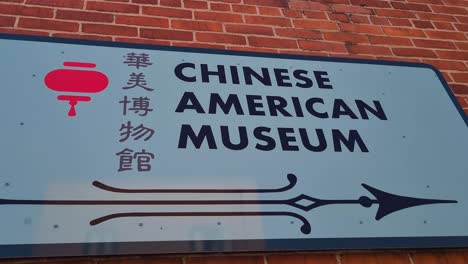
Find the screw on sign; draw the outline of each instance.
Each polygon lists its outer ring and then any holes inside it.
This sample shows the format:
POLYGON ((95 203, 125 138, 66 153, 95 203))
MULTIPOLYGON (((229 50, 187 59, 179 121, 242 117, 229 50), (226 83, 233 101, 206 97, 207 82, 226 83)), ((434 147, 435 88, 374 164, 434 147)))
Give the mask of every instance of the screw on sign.
MULTIPOLYGON (((75 69, 57 69, 48 73, 44 79, 46 86, 50 89, 58 92, 75 93, 99 93, 107 88, 109 81, 106 75, 98 71, 75 69)), ((78 102, 87 102, 91 101, 91 97, 78 95, 59 95, 56 99, 63 101, 68 101, 70 105, 68 116, 76 116, 76 112, 75 107, 78 102)), ((67 67, 84 68, 95 68, 96 64, 92 63, 76 62, 64 62, 63 65, 67 67)))

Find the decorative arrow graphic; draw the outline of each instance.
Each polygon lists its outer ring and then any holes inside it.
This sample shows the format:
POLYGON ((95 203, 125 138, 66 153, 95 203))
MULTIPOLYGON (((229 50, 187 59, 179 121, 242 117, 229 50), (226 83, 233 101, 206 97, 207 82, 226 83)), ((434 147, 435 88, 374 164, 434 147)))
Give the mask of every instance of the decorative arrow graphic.
MULTIPOLYGON (((357 199, 321 199, 302 194, 290 199, 252 200, 36 200, 14 199, 0 199, 0 205, 88 205, 92 206, 109 205, 205 205, 209 206, 224 205, 287 205, 301 210, 307 212, 322 206, 356 204, 368 208, 375 204, 379 206, 375 217, 377 221, 390 214, 407 208, 424 205, 454 203, 458 202, 454 200, 446 200, 417 198, 393 194, 379 190, 366 184, 361 185, 375 197, 375 200, 364 195, 357 199)), ((109 214, 90 221, 90 225, 94 226, 113 219, 128 217, 200 217, 223 216, 227 217, 242 216, 287 216, 295 218, 302 221, 301 232, 308 235, 311 231, 311 225, 305 217, 297 213, 282 211, 261 211, 257 212, 133 212, 109 214)), ((288 174, 287 177, 289 183, 283 187, 274 189, 126 189, 113 187, 97 181, 92 182, 94 186, 102 190, 110 192, 131 194, 136 193, 242 193, 278 193, 287 191, 293 188, 297 182, 297 177, 293 174, 288 174)))

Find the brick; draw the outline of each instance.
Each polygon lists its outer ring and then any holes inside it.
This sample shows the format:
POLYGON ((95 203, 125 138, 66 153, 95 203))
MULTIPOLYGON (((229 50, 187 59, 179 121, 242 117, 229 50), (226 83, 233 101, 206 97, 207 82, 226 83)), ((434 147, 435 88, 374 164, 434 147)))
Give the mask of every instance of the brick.
POLYGON ((412 27, 412 24, 409 19, 392 18, 389 18, 390 23, 394 26, 403 26, 412 27))
POLYGON ((170 8, 159 7, 147 6, 143 6, 142 9, 142 13, 146 15, 159 16, 165 17, 182 18, 192 18, 192 11, 180 9, 170 8))
POLYGON ((466 7, 468 6, 468 1, 466 0, 444 0, 444 3, 447 5, 457 6, 466 7))
POLYGON ((159 29, 141 28, 140 31, 140 36, 144 38, 157 39, 171 40, 175 40, 192 41, 193 39, 193 33, 189 31, 182 31, 170 29, 159 29))
MULTIPOLYGON (((283 16, 287 17, 296 18, 303 18, 303 14, 302 12, 298 10, 282 9, 283 16)), ((324 14, 321 12, 317 12, 322 14, 324 14)))
POLYGON ((87 1, 86 9, 91 10, 101 11, 108 12, 129 13, 138 13, 139 11, 139 6, 134 4, 130 4, 116 3, 105 2, 89 1, 88 3, 87 1))
POLYGON ((395 45, 396 46, 413 46, 413 45, 410 39, 406 38, 398 37, 376 36, 369 36, 369 39, 370 43, 375 44, 395 45))
POLYGON ((274 7, 278 7, 287 8, 288 6, 288 0, 244 0, 244 4, 250 5, 263 6, 274 7))
POLYGON ((456 32, 440 31, 430 30, 426 30, 425 32, 429 38, 442 39, 464 40, 466 40, 465 34, 462 32, 456 32))
POLYGON ((460 7, 454 7, 442 6, 435 5, 431 6, 432 10, 437 13, 442 13, 454 15, 455 14, 466 15, 468 14, 468 10, 466 8, 460 7))
POLYGON ((277 8, 263 7, 258 7, 258 11, 260 15, 275 16, 282 16, 281 9, 277 8))
POLYGON ((79 24, 74 22, 68 22, 52 20, 44 19, 30 18, 26 18, 22 17, 19 21, 18 27, 22 28, 37 29, 60 31, 77 32, 79 28, 79 24))
POLYGON ((433 58, 437 58, 437 54, 433 51, 429 49, 413 48, 392 48, 393 53, 398 56, 409 57, 422 57, 433 58))
POLYGON ((389 48, 380 46, 370 45, 364 45, 360 44, 358 45, 348 45, 346 46, 349 53, 354 54, 362 54, 381 55, 392 55, 391 51, 389 48))
MULTIPOLYGON (((315 19, 320 19, 327 20, 327 16, 325 12, 317 11, 302 11, 305 17, 315 19)), ((296 10, 290 10, 293 11, 298 11, 296 10)), ((342 15, 344 15, 343 13, 342 15)))
POLYGON ((412 20, 413 23, 415 27, 420 28, 434 28, 434 27, 430 21, 416 20, 412 20))
POLYGON ((413 39, 413 43, 414 43, 416 47, 434 48, 447 49, 456 49, 455 45, 452 42, 439 40, 438 40, 418 39, 413 39))
POLYGON ((251 24, 256 24, 271 25, 285 27, 290 27, 291 25, 291 20, 287 18, 277 17, 254 16, 249 16, 245 16, 246 23, 251 24))
POLYGON ((342 31, 348 32, 352 32, 370 34, 381 34, 383 33, 381 28, 380 26, 370 25, 350 24, 340 24, 339 26, 342 31))
POLYGON ((239 5, 232 5, 232 8, 234 12, 250 14, 256 14, 257 12, 257 8, 255 6, 239 5))
POLYGON ((459 23, 463 23, 468 24, 468 16, 455 16, 457 22, 458 21, 459 23))
POLYGON ((346 23, 350 21, 350 19, 348 15, 344 14, 328 13, 328 16, 330 20, 335 21, 344 22, 346 23))
POLYGON ((236 256, 222 257, 216 257, 212 256, 214 257, 191 257, 186 259, 186 264, 242 264, 263 264, 263 258, 260 256, 244 256, 240 257, 236 256))
POLYGON ((468 61, 468 51, 453 51, 441 50, 437 50, 436 52, 439 56, 439 58, 444 59, 457 60, 461 60, 468 61))
POLYGON ((436 252, 433 252, 429 253, 415 253, 411 254, 414 264, 433 264, 431 263, 438 264, 448 264, 443 253, 436 252))
POLYGON ((226 32, 235 33, 247 34, 260 35, 265 35, 272 36, 274 35, 273 30, 271 27, 263 26, 251 25, 247 25, 239 24, 241 25, 233 24, 227 24, 229 25, 225 25, 226 32))
POLYGON ((284 28, 276 28, 275 31, 276 35, 282 37, 294 38, 301 39, 313 39, 318 40, 322 39, 322 34, 320 31, 316 31, 307 29, 284 28))
MULTIPOLYGON (((468 85, 458 84, 450 84, 450 86, 453 92, 456 94, 468 95, 468 85)), ((463 263, 468 263, 468 261, 464 261, 466 262, 460 262, 463 263)))
POLYGON ((26 4, 35 5, 47 6, 58 7, 74 8, 78 8, 82 9, 84 6, 84 1, 82 0, 72 0, 74 1, 66 0, 26 0, 26 4))
POLYGON ((172 28, 179 29, 197 31, 215 31, 219 32, 223 31, 223 28, 221 23, 215 22, 203 21, 181 20, 172 20, 171 23, 172 28))
POLYGON ((307 1, 291 0, 289 4, 289 7, 293 9, 305 9, 316 10, 327 11, 331 11, 331 7, 330 7, 327 5, 313 1, 307 1))
POLYGON ((120 37, 115 37, 115 41, 118 42, 137 43, 143 44, 162 45, 170 46, 171 45, 171 41, 165 40, 144 39, 140 38, 121 37, 120 37))
POLYGON ((453 70, 464 71, 468 71, 468 66, 464 64, 464 63, 460 61, 440 60, 430 60, 428 59, 423 61, 426 63, 428 63, 434 66, 439 69, 444 70, 453 70))
POLYGON ((455 24, 455 26, 457 29, 457 30, 461 31, 468 32, 468 24, 455 24))
POLYGON ((82 31, 86 33, 90 33, 106 35, 127 36, 137 36, 137 28, 133 27, 125 26, 107 25, 101 24, 88 24, 84 23, 83 25, 82 23, 82 31))
POLYGON ((52 18, 53 16, 53 9, 51 8, 39 7, 35 7, 25 6, 13 4, 0 4, 0 14, 15 15, 24 16, 28 16, 46 18, 52 18))
POLYGON ((229 4, 219 3, 210 3, 210 9, 213 11, 229 11, 231 10, 231 6, 229 4))
POLYGON ((383 30, 385 34, 392 36, 399 36, 418 37, 424 37, 426 36, 422 30, 416 29, 406 28, 386 27, 382 27, 383 30))
POLYGON ((195 19, 200 20, 207 20, 225 22, 241 23, 242 21, 242 16, 238 14, 230 14, 222 12, 199 11, 195 11, 195 19))
POLYGON ((416 18, 416 16, 414 12, 400 10, 390 9, 376 9, 375 12, 378 16, 388 17, 407 18, 416 18))
POLYGON ((457 21, 453 15, 436 14, 432 13, 424 13, 416 12, 417 16, 422 20, 438 21, 449 22, 455 22, 457 21))
POLYGON ((359 15, 354 14, 350 15, 350 20, 352 23, 361 24, 370 24, 370 21, 368 16, 366 15, 359 15))
POLYGON ((298 43, 300 47, 301 48, 306 50, 319 51, 326 51, 340 53, 346 53, 347 51, 344 44, 338 43, 319 41, 315 41, 299 40, 298 43))
POLYGON ((111 14, 104 13, 98 12, 80 11, 76 10, 68 10, 58 9, 56 12, 56 18, 64 20, 88 21, 97 22, 113 22, 114 18, 115 17, 111 14))
POLYGON ((207 33, 197 32, 196 35, 196 39, 201 42, 218 43, 234 44, 239 45, 245 45, 246 43, 245 37, 240 35, 228 34, 211 33, 207 33))
POLYGON ((316 21, 310 20, 294 20, 293 22, 295 27, 299 28, 316 29, 334 30, 338 30, 338 24, 335 22, 316 21))
POLYGON ((78 39, 94 40, 107 41, 112 41, 112 37, 110 36, 89 35, 88 34, 84 35, 73 33, 72 34, 68 33, 53 33, 52 36, 55 37, 65 38, 78 39))
POLYGON ((162 6, 175 7, 182 7, 182 1, 180 0, 158 0, 161 1, 158 3, 162 6))
POLYGON ((300 264, 336 264, 336 259, 335 255, 331 254, 296 254, 292 255, 275 255, 267 256, 267 264, 283 264, 287 263, 300 264))
POLYGON ((454 43, 459 50, 468 50, 468 42, 454 42, 454 43))
MULTIPOLYGON (((247 51, 252 52, 262 52, 273 53, 277 53, 278 51, 277 49, 265 48, 259 47, 255 47, 237 46, 226 46, 226 49, 229 50, 247 51)), ((242 263, 244 262, 239 262, 242 263)), ((236 264, 238 264, 237 262, 236 264)))
POLYGON ((369 40, 367 36, 358 34, 341 32, 323 32, 323 36, 325 40, 336 41, 351 43, 369 43, 369 40))
POLYGON ((259 37, 255 36, 252 36, 248 37, 248 42, 251 46, 260 47, 278 48, 291 49, 296 49, 297 45, 296 40, 282 39, 277 38, 259 37))
POLYGON ((0 16, 0 27, 13 27, 15 23, 16 19, 15 17, 4 16, 0 16))
POLYGON ((154 4, 154 5, 158 4, 158 0, 131 0, 132 3, 143 4, 154 4))
POLYGON ((49 32, 33 30, 26 30, 20 29, 14 28, 16 29, 10 28, 0 28, 0 33, 15 34, 31 35, 40 36, 48 36, 50 35, 49 32))
POLYGON ((353 5, 336 5, 334 6, 334 10, 335 12, 344 13, 348 13, 357 14, 355 13, 361 14, 365 14, 369 15, 372 14, 372 10, 371 9, 353 5))
MULTIPOLYGON (((458 96, 456 96, 457 100, 463 109, 464 108, 468 108, 468 100, 467 102, 466 97, 458 96)), ((467 263, 465 262, 460 262, 460 260, 461 260, 465 261, 463 257, 464 256, 452 256, 452 262, 447 262, 451 264, 460 263, 467 263)))
POLYGON ((207 2, 203 1, 191 0, 184 0, 184 6, 185 8, 198 9, 207 9, 208 7, 208 6, 207 2))
POLYGON ((388 18, 379 17, 373 16, 370 17, 370 18, 372 22, 372 24, 377 25, 390 25, 390 22, 388 18))
MULTIPOLYGON (((145 258, 129 259, 111 259, 113 258, 106 260, 99 260, 98 264, 151 264, 182 264, 182 260, 177 258, 168 258, 148 257, 143 257, 145 258)), ((65 262, 61 264, 65 264, 69 262, 65 262)))
POLYGON ((371 264, 410 264, 410 260, 408 254, 400 253, 355 253, 351 254, 343 254, 341 257, 341 264, 358 264, 362 263, 371 264))
POLYGON ((434 26, 438 29, 451 30, 455 30, 455 29, 451 23, 445 22, 433 22, 434 26))
POLYGON ((374 7, 385 8, 389 8, 391 7, 388 1, 374 0, 351 0, 351 2, 353 5, 357 5, 367 7, 374 7))
POLYGON ((466 73, 450 73, 451 76, 454 81, 462 83, 468 83, 468 73, 464 72, 466 73))
POLYGON ((426 12, 432 12, 431 8, 426 4, 407 3, 392 1, 391 4, 395 9, 410 10, 426 12))
POLYGON ((445 4, 441 1, 443 0, 408 0, 408 2, 420 3, 435 4, 445 4))
POLYGON ((168 19, 162 18, 149 17, 141 16, 134 16, 120 15, 116 15, 115 19, 115 23, 117 24, 136 25, 142 26, 159 27, 163 27, 167 28, 169 26, 169 22, 168 19))

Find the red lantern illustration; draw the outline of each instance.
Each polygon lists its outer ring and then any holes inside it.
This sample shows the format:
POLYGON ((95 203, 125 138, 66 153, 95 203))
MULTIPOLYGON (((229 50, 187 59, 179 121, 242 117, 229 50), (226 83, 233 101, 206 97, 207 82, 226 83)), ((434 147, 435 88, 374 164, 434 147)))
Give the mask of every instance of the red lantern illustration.
MULTIPOLYGON (((58 92, 81 93, 99 93, 107 88, 109 81, 106 75, 98 71, 71 69, 57 69, 48 73, 44 79, 46 86, 50 89, 58 92)), ((78 102, 87 102, 91 101, 91 97, 87 96, 73 95, 60 95, 56 98, 62 101, 68 101, 70 105, 70 109, 67 116, 76 116, 76 112, 75 107, 78 102)), ((96 64, 92 63, 74 62, 64 62, 63 65, 67 67, 90 68, 95 68, 96 64)))

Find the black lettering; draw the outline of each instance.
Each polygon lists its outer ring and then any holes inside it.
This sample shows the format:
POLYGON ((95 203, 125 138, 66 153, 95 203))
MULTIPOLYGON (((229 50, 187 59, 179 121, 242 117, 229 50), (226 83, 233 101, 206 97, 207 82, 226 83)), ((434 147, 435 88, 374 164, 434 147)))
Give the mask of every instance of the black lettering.
POLYGON ((228 126, 221 126, 221 134, 223 145, 227 148, 233 150, 241 150, 246 148, 248 144, 248 140, 246 127, 242 126, 238 127, 239 133, 239 143, 237 144, 233 144, 230 137, 229 133, 229 129, 228 126))
POLYGON ((275 67, 274 72, 276 80, 278 86, 288 87, 292 87, 292 84, 288 82, 284 82, 290 80, 290 77, 287 75, 288 71, 287 69, 276 69, 275 67), (286 73, 286 75, 283 74, 286 73))
POLYGON ((332 85, 329 83, 327 84, 326 82, 330 82, 330 79, 328 78, 326 78, 328 74, 327 72, 323 71, 314 71, 314 73, 317 83, 318 87, 324 89, 333 89, 332 85))
POLYGON ((221 83, 226 83, 226 80, 225 69, 223 65, 217 65, 217 70, 215 71, 209 71, 208 69, 208 65, 206 64, 201 64, 201 68, 202 82, 207 83, 209 82, 209 76, 218 76, 220 84, 221 83))
POLYGON ((233 107, 237 115, 244 115, 244 113, 242 107, 238 98, 237 95, 233 94, 228 95, 226 102, 225 103, 219 94, 213 93, 210 96, 210 101, 208 114, 216 114, 217 112, 217 108, 219 107, 226 115, 230 112, 233 107))
POLYGON ((369 151, 357 130, 351 130, 350 129, 348 138, 347 138, 342 134, 340 130, 336 129, 332 129, 332 133, 334 146, 334 150, 337 152, 342 152, 342 142, 350 152, 354 152, 356 142, 359 147, 362 153, 363 152, 369 152, 369 151))
POLYGON ((245 81, 247 85, 251 85, 253 84, 252 77, 261 82, 263 85, 270 86, 272 85, 270 76, 267 68, 261 68, 262 72, 262 75, 259 74, 249 67, 243 67, 243 70, 245 81))
POLYGON ((256 127, 253 132, 254 136, 258 139, 265 142, 267 144, 263 145, 257 143, 255 147, 256 149, 264 151, 270 151, 274 149, 276 145, 275 140, 268 135, 265 134, 268 134, 271 130, 271 129, 267 127, 256 127))
POLYGON ((306 75, 308 72, 304 70, 295 70, 293 73, 294 77, 299 80, 304 82, 303 83, 297 82, 296 81, 296 86, 302 88, 311 88, 313 85, 313 83, 311 79, 306 76, 306 75))
POLYGON ((333 109, 332 118, 339 118, 344 115, 346 115, 350 117, 352 119, 359 119, 342 99, 335 99, 333 109))
POLYGON ((187 68, 195 69, 195 64, 191 63, 181 63, 175 67, 174 72, 177 78, 178 78, 183 81, 188 82, 194 82, 196 81, 196 77, 194 76, 186 76, 183 72, 184 69, 187 68))
POLYGON ((278 96, 268 96, 266 97, 271 117, 272 116, 278 116, 278 113, 276 112, 280 112, 283 116, 291 117, 292 115, 284 109, 287 105, 287 101, 282 97, 278 96))
POLYGON ((263 111, 257 110, 257 108, 262 108, 263 106, 264 105, 260 102, 257 102, 257 101, 262 99, 262 97, 258 95, 246 95, 247 105, 248 103, 249 114, 252 115, 265 116, 265 112, 263 111))
POLYGON ((299 147, 298 146, 290 145, 290 143, 295 142, 296 142, 296 138, 293 136, 288 136, 288 133, 294 133, 294 132, 293 128, 278 128, 278 132, 282 148, 285 151, 298 151, 299 149, 299 147))
POLYGON ((308 135, 307 130, 303 128, 299 128, 299 131, 304 147, 309 150, 315 152, 320 152, 324 151, 327 147, 327 142, 324 135, 323 129, 315 129, 316 134, 318 139, 318 145, 315 146, 311 144, 308 135))
POLYGON ((320 118, 327 118, 329 117, 327 112, 317 112, 314 107, 315 104, 317 103, 324 104, 324 102, 322 98, 311 98, 307 100, 305 105, 308 112, 314 116, 320 118))
POLYGON ((187 124, 183 124, 181 128, 181 131, 179 139, 178 148, 187 148, 187 144, 189 137, 194 147, 195 145, 195 148, 199 149, 205 140, 206 138, 208 145, 209 149, 217 149, 216 143, 210 126, 209 125, 205 125, 201 126, 199 133, 196 135, 191 126, 187 124))
POLYGON ((205 113, 205 112, 197 98, 193 92, 185 92, 182 97, 175 111, 179 113, 189 109, 194 110, 198 113, 205 113))
POLYGON ((369 119, 367 112, 368 111, 370 112, 381 120, 387 120, 386 114, 385 113, 379 101, 373 101, 374 105, 374 108, 373 108, 362 101, 360 100, 355 100, 356 104, 362 119, 369 119))

